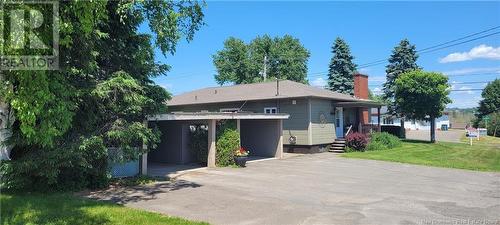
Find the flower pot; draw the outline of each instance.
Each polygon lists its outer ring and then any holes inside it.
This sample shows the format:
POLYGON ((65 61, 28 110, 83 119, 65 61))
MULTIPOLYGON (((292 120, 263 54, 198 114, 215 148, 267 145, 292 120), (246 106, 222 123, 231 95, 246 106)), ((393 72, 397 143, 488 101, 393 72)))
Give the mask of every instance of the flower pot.
POLYGON ((246 162, 248 158, 247 156, 244 156, 240 157, 234 157, 234 160, 237 166, 238 165, 240 167, 245 167, 246 162))

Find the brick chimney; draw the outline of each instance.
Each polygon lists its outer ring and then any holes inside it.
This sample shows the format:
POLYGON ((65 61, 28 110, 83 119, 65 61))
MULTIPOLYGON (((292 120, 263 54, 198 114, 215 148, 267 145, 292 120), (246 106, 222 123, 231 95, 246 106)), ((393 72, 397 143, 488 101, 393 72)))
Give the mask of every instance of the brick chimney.
MULTIPOLYGON (((368 76, 363 74, 357 73, 355 74, 354 75, 354 96, 361 99, 368 99, 369 97, 368 84, 368 76)), ((368 124, 369 122, 369 117, 368 108, 362 108, 358 111, 359 115, 360 121, 363 124, 368 124)))
POLYGON ((368 76, 363 74, 357 73, 355 74, 354 75, 354 96, 361 99, 368 99, 369 92, 368 91, 368 76))

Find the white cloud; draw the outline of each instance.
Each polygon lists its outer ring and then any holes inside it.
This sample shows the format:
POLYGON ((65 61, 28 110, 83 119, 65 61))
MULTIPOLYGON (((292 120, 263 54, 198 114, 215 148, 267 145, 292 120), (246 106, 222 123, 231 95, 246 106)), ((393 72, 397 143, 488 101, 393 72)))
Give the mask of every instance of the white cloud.
POLYGON ((320 77, 315 79, 311 82, 311 85, 316 87, 320 87, 322 88, 326 86, 327 84, 326 80, 320 77))
POLYGON ((169 91, 172 91, 173 84, 169 83, 157 82, 155 83, 160 86, 169 91))
POLYGON ((362 68, 357 71, 360 73, 365 74, 369 72, 371 70, 368 68, 362 68))
POLYGON ((448 71, 444 71, 443 73, 447 75, 462 75, 472 73, 499 73, 500 75, 500 67, 481 67, 477 68, 465 68, 456 70, 448 71))
POLYGON ((470 51, 466 52, 460 52, 452 53, 443 58, 440 59, 439 62, 442 63, 456 62, 467 61, 475 59, 485 59, 500 60, 500 47, 495 48, 495 47, 488 46, 484 44, 482 44, 471 49, 470 51))
POLYGON ((482 67, 477 68, 467 68, 447 71, 441 72, 447 75, 460 75, 477 74, 481 74, 485 73, 492 74, 499 74, 500 76, 500 67, 482 67))
POLYGON ((383 93, 382 89, 378 87, 371 89, 372 93, 376 95, 379 95, 383 93))
POLYGON ((472 88, 468 86, 462 86, 459 88, 457 89, 466 92, 464 93, 470 94, 474 94, 474 91, 471 90, 472 88))
POLYGON ((478 106, 478 102, 482 99, 480 96, 471 96, 465 93, 459 94, 459 92, 455 92, 457 93, 453 96, 452 95, 453 102, 446 107, 450 107, 467 108, 476 107, 478 106))

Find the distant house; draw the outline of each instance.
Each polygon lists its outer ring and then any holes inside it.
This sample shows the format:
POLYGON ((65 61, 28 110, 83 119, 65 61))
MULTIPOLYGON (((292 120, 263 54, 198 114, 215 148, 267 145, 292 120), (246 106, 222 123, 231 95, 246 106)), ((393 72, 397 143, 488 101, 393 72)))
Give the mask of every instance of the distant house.
MULTIPOLYGON (((387 113, 387 106, 382 106, 380 110, 381 125, 388 125, 401 126, 401 118, 394 117, 387 113)), ((404 127, 408 130, 430 130, 430 122, 426 121, 412 120, 405 120, 404 127)), ((450 122, 448 112, 445 112, 442 117, 436 118, 436 129, 441 129, 443 125, 449 128, 450 126, 450 122)), ((374 109, 372 109, 371 116, 371 124, 378 124, 378 112, 374 109)))

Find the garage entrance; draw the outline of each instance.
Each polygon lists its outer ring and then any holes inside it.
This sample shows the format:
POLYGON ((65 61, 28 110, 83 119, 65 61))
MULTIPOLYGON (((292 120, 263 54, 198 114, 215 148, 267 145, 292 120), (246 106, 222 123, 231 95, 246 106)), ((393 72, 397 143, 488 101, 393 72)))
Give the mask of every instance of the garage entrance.
POLYGON ((288 118, 289 114, 272 114, 229 112, 213 113, 202 112, 198 113, 173 113, 158 115, 148 119, 149 126, 154 125, 158 127, 162 133, 161 141, 157 149, 151 151, 147 154, 143 154, 141 170, 142 174, 161 175, 166 175, 184 170, 188 170, 206 166, 211 167, 215 167, 216 144, 216 127, 217 121, 226 120, 234 120, 240 133, 241 146, 250 151, 250 158, 267 158, 271 157, 278 158, 283 158, 282 137, 282 120, 288 118), (206 154, 207 158, 206 165, 201 164, 196 155, 198 150, 191 149, 190 140, 193 129, 202 127, 208 133, 207 137, 208 151, 206 154))

